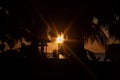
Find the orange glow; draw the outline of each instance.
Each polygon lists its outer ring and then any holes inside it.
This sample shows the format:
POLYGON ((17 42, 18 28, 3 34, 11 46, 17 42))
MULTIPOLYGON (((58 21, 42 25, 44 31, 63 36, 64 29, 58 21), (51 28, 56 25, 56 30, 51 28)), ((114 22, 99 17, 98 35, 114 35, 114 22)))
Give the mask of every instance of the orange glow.
MULTIPOLYGON (((72 25, 73 23, 74 25, 74 18, 70 23, 66 25, 64 30, 62 34, 60 36, 58 28, 55 26, 60 26, 56 24, 51 20, 51 25, 53 28, 55 32, 58 37, 56 38, 57 37, 52 37, 53 41, 54 42, 48 43, 47 50, 48 53, 52 53, 54 49, 55 51, 55 49, 58 50, 58 43, 63 43, 65 41, 71 43, 73 43, 77 41, 73 39, 68 38, 71 36, 69 35, 68 37, 68 33, 72 25)), ((93 44, 88 40, 88 43, 85 44, 85 49, 87 49, 96 53, 104 53, 105 51, 104 47, 100 45, 95 41, 93 44)), ((66 47, 64 43, 64 47, 62 44, 62 46, 64 50, 65 51, 66 51, 66 47)), ((95 17, 93 23, 95 20, 95 23, 97 23, 97 19, 95 17)))
POLYGON ((59 54, 59 59, 65 59, 65 57, 61 54, 59 54))
POLYGON ((89 50, 95 53, 105 53, 105 49, 104 46, 101 45, 96 42, 98 41, 96 41, 93 43, 90 42, 90 40, 88 40, 88 44, 87 42, 84 47, 85 47, 85 49, 89 50))

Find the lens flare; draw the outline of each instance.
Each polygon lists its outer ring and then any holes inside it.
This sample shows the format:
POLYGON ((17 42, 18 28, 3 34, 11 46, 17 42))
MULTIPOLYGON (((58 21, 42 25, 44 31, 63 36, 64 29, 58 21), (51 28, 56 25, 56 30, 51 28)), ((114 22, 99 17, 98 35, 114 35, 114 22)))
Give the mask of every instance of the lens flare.
POLYGON ((57 43, 63 43, 64 41, 64 37, 65 36, 61 35, 57 37, 57 43))

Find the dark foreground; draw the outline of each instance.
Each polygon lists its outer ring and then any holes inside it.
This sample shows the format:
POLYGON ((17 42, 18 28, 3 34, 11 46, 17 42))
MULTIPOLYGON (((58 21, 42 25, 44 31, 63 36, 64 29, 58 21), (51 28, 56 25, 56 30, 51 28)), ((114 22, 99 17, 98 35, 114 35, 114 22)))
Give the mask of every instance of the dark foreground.
POLYGON ((70 79, 75 80, 77 79, 82 80, 110 80, 108 79, 116 80, 120 80, 120 67, 119 63, 104 62, 100 62, 92 63, 94 62, 86 63, 73 63, 75 62, 69 63, 65 60, 46 60, 46 62, 44 63, 39 62, 39 60, 36 61, 32 60, 27 60, 25 61, 13 62, 5 63, 1 63, 0 68, 0 76, 1 80, 8 79, 26 79, 40 79, 44 80, 47 79, 52 80, 50 79, 56 80, 60 80, 58 79, 65 80, 65 79, 68 80, 70 79))

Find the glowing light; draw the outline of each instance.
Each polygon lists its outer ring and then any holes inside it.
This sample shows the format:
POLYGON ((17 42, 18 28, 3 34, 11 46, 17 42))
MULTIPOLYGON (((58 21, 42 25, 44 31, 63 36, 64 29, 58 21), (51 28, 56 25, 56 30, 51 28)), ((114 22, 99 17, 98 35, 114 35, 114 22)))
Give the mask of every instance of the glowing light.
POLYGON ((57 43, 63 43, 64 41, 64 37, 65 36, 61 35, 57 37, 57 43))
POLYGON ((61 54, 59 54, 59 59, 65 59, 65 57, 61 54))

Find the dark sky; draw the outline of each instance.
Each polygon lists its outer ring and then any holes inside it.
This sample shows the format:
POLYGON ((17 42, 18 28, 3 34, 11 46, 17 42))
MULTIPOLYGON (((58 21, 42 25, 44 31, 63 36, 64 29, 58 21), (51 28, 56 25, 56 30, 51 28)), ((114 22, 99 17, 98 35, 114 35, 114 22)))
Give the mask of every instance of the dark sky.
POLYGON ((79 18, 80 21, 81 19, 81 22, 84 18, 85 20, 85 17, 89 15, 94 11, 90 11, 88 10, 92 10, 92 6, 90 6, 90 3, 84 2, 79 2, 65 1, 61 2, 63 1, 59 2, 60 1, 56 2, 58 1, 55 2, 39 3, 40 8, 40 12, 44 18, 53 23, 55 23, 55 24, 60 31, 62 31, 61 27, 62 29, 63 27, 63 29, 72 22, 73 22, 79 18))
POLYGON ((10 0, 1 0, 0 3, 10 9, 10 14, 13 13, 12 15, 13 17, 18 19, 23 17, 26 21, 30 19, 30 17, 35 18, 39 18, 37 17, 41 16, 46 20, 47 20, 49 24, 52 23, 54 23, 59 30, 62 31, 62 27, 64 30, 65 26, 66 26, 70 24, 72 22, 76 22, 77 18, 79 20, 81 24, 79 25, 83 25, 88 21, 84 21, 92 17, 97 14, 98 15, 108 15, 110 10, 111 10, 111 6, 113 3, 109 1, 99 0, 95 1, 97 0, 92 1, 86 0, 69 0, 71 1, 67 0, 55 0, 57 1, 49 0, 23 0, 25 1, 17 0, 18 1, 10 0), (84 24, 82 24, 83 22, 84 24))
POLYGON ((60 24, 58 23, 63 24, 61 23, 65 24, 66 22, 66 24, 74 20, 74 19, 76 20, 78 19, 82 22, 80 23, 84 23, 84 20, 86 20, 92 16, 97 15, 95 16, 99 15, 97 16, 101 15, 99 16, 103 15, 102 16, 110 15, 110 11, 112 11, 113 1, 96 0, 92 1, 94 0, 82 0, 76 1, 78 0, 72 0, 68 1, 68 0, 67 1, 63 0, 53 1, 46 1, 42 0, 44 1, 39 1, 38 6, 39 4, 40 9, 40 13, 47 19, 52 19, 54 23, 55 22, 56 24, 60 24))
MULTIPOLYGON (((65 28, 65 26, 70 24, 70 23, 75 21, 76 19, 80 19, 78 20, 83 21, 88 15, 92 14, 94 10, 93 11, 93 6, 90 4, 93 2, 88 1, 86 1, 82 2, 84 1, 70 0, 71 1, 59 0, 55 1, 51 0, 23 0, 25 1, 21 0, 16 0, 18 1, 10 0, 0 0, 0 5, 1 5, 8 9, 13 21, 14 21, 15 24, 18 19, 18 21, 22 18, 26 21, 32 20, 38 18, 40 17, 38 16, 42 16, 45 20, 47 20, 49 24, 52 23, 53 23, 58 27, 61 32, 63 30, 60 28, 65 28)), ((30 21, 29 23, 31 23, 30 21)), ((83 23, 82 21, 81 23, 83 23)))
POLYGON ((114 4, 110 1, 98 0, 89 0, 91 1, 87 0, 55 0, 57 1, 51 0, 23 0, 25 1, 21 0, 16 0, 18 1, 10 0, 0 0, 0 5, 2 5, 9 9, 10 9, 10 13, 13 12, 13 16, 16 18, 20 18, 22 17, 28 19, 31 17, 37 17, 41 16, 50 23, 52 23, 49 21, 51 21, 57 25, 62 25, 60 26, 64 25, 62 26, 69 24, 69 23, 78 19, 82 22, 80 23, 84 23, 84 20, 86 20, 90 17, 97 14, 99 15, 99 14, 101 15, 108 14, 111 9, 111 5, 114 4), (14 13, 15 11, 15 15, 14 13))

